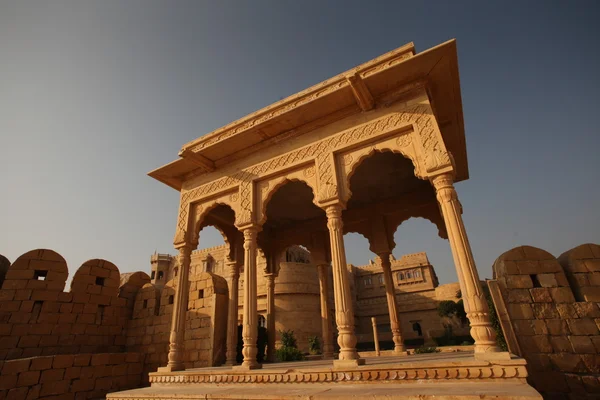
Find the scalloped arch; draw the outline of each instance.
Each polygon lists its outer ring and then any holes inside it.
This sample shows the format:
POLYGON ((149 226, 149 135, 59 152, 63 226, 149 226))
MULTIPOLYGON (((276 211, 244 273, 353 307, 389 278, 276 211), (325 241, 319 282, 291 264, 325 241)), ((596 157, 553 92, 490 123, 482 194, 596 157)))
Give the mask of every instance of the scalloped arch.
POLYGON ((202 210, 195 217, 193 236, 193 242, 198 243, 199 239, 199 234, 202 229, 208 226, 211 226, 221 233, 221 235, 228 250, 227 253, 229 258, 233 260, 234 245, 233 247, 234 237, 230 237, 231 232, 227 232, 223 227, 215 223, 205 223, 204 219, 212 210, 220 206, 226 206, 236 215, 234 208, 229 204, 223 201, 215 200, 208 203, 197 204, 195 211, 199 208, 197 207, 202 207, 202 210))
POLYGON ((441 216, 439 221, 434 220, 432 216, 428 216, 423 213, 416 213, 420 215, 413 215, 405 217, 398 221, 395 221, 395 228, 391 232, 391 243, 394 249, 396 245, 394 240, 394 236, 400 226, 405 222, 411 219, 421 219, 426 220, 430 222, 437 227, 438 231, 438 236, 442 239, 448 240, 445 224, 441 216))
POLYGON ((279 178, 269 181, 269 188, 266 194, 263 199, 260 210, 260 214, 258 218, 258 225, 262 227, 267 220, 266 213, 267 207, 270 201, 276 192, 282 187, 289 183, 294 182, 300 182, 304 183, 311 189, 313 196, 313 204, 320 208, 317 201, 317 196, 314 194, 317 192, 316 187, 313 182, 309 180, 296 177, 283 176, 279 178))
POLYGON ((428 180, 427 176, 420 174, 421 169, 415 156, 401 150, 388 145, 377 144, 363 154, 362 154, 354 160, 350 161, 348 168, 349 171, 343 179, 345 179, 346 191, 344 202, 348 202, 352 196, 350 181, 352 177, 356 172, 362 163, 367 159, 373 156, 377 153, 383 153, 388 152, 400 155, 411 162, 413 165, 413 173, 416 178, 423 180, 428 180))

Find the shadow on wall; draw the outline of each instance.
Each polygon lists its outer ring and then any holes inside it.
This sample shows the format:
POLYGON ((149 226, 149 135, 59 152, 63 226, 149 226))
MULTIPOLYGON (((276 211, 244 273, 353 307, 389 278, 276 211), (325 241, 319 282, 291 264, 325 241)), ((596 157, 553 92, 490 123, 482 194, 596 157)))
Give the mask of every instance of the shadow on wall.
POLYGON ((488 282, 492 291, 497 291, 494 301, 510 351, 525 358, 528 364, 529 382, 547 398, 591 399, 600 397, 600 307, 600 246, 595 244, 584 244, 562 254, 558 259, 544 250, 529 246, 517 247, 502 254, 494 263, 494 280, 488 282))

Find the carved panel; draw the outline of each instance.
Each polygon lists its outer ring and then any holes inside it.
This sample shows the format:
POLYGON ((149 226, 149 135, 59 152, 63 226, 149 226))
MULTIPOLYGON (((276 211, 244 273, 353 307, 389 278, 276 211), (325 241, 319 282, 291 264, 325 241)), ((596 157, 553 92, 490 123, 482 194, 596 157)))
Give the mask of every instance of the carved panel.
MULTIPOLYGON (((338 197, 338 191, 333 152, 361 142, 371 137, 398 129, 412 123, 416 134, 411 137, 411 142, 415 142, 413 149, 417 149, 417 165, 425 164, 427 171, 432 171, 450 164, 450 159, 443 143, 429 104, 426 100, 399 112, 394 112, 380 118, 355 127, 293 151, 255 165, 233 174, 202 185, 188 191, 182 192, 176 238, 180 238, 185 230, 188 217, 189 204, 213 193, 220 192, 239 186, 240 208, 235 223, 241 225, 252 222, 252 182, 267 173, 312 159, 316 159, 317 198, 320 203, 338 197)), ((395 148, 408 148, 407 139, 400 139, 395 148)))

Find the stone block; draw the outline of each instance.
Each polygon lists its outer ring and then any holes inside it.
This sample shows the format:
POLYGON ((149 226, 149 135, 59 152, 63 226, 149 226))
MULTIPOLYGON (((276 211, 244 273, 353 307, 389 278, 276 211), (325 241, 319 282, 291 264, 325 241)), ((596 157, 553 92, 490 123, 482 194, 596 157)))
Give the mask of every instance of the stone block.
POLYGON ((30 368, 31 359, 16 359, 14 360, 9 360, 5 361, 2 370, 1 375, 12 375, 17 374, 28 371, 30 368))
POLYGON ((556 371, 544 371, 542 372, 533 372, 530 374, 530 378, 534 385, 539 391, 542 387, 544 392, 549 392, 568 393, 570 389, 567 384, 563 373, 556 371))
POLYGON ((516 288, 532 288, 533 284, 531 279, 529 275, 510 275, 506 277, 506 284, 507 288, 511 289, 516 288))
POLYGON ((580 291, 585 301, 590 302, 600 302, 600 288, 598 287, 594 287, 590 286, 588 287, 582 287, 580 291))
POLYGON ((531 320, 516 320, 512 322, 514 327, 516 335, 531 336, 535 335, 535 333, 531 323, 533 321, 531 320))
POLYGON ((91 355, 89 354, 79 354, 74 357, 74 361, 73 364, 75 366, 86 366, 90 365, 91 355))
POLYGON ((592 343, 593 343, 595 347, 597 352, 600 354, 600 336, 591 336, 592 343))
POLYGON ((530 296, 529 290, 525 289, 510 289, 509 291, 508 289, 508 294, 507 303, 531 303, 532 301, 531 294, 530 296))
POLYGON ((9 390, 15 387, 16 387, 18 376, 17 374, 8 375, 4 374, 0 374, 0 390, 9 390))
POLYGON ((525 336, 520 338, 520 342, 524 345, 522 349, 526 355, 530 352, 541 353, 552 353, 553 351, 552 345, 550 341, 550 337, 547 335, 535 335, 533 336, 525 336))
POLYGON ((36 335, 26 335, 28 336, 23 336, 20 338, 18 346, 23 348, 30 347, 37 347, 40 341, 41 337, 42 336, 36 335))
POLYGON ((538 281, 542 287, 547 288, 558 287, 558 283, 557 281, 554 273, 540 273, 542 274, 537 274, 537 277, 538 281))
POLYGON ((57 369, 66 368, 73 366, 75 355, 69 354, 65 354, 67 355, 59 355, 55 356, 53 364, 53 368, 57 369))
POLYGON ((531 288, 533 289, 529 289, 533 302, 540 303, 549 303, 553 301, 549 291, 547 288, 531 288))
POLYGON ((35 400, 39 398, 40 398, 41 384, 37 384, 39 385, 36 385, 29 387, 28 393, 26 399, 27 400, 35 400))
POLYGON ((579 318, 579 316, 573 304, 562 303, 560 304, 556 304, 556 308, 560 316, 560 318, 565 319, 574 319, 579 318))
POLYGON ((30 280, 34 279, 34 276, 35 272, 33 269, 29 270, 24 270, 10 269, 6 272, 5 276, 5 280, 30 280))
POLYGON ((66 370, 62 368, 60 369, 51 369, 43 371, 42 371, 39 383, 52 382, 58 381, 63 379, 65 371, 66 370))
POLYGON ((533 329, 535 334, 538 335, 546 335, 549 333, 546 325, 544 320, 532 320, 531 323, 533 329))
POLYGON ((27 371, 19 373, 17 383, 17 387, 23 387, 32 386, 38 383, 39 381, 40 375, 40 371, 27 371))
POLYGON ((44 288, 42 289, 37 289, 33 290, 31 296, 31 300, 38 301, 58 301, 58 293, 60 292, 49 291, 44 288))
POLYGON ((550 341, 553 348, 557 353, 569 353, 573 352, 573 349, 570 341, 564 336, 550 336, 550 341))
POLYGON ((600 377, 587 375, 582 375, 581 378, 585 388, 588 393, 596 394, 600 394, 600 377))
POLYGON ((599 374, 600 372, 600 354, 595 353, 597 354, 582 354, 581 357, 585 365, 585 366, 589 372, 595 374, 599 374))
POLYGON ((581 319, 568 319, 567 321, 569 328, 573 335, 598 335, 599 331, 597 326, 594 320, 587 318, 581 319))
POLYGON ((596 353, 595 347, 591 340, 590 336, 568 336, 571 343, 575 353, 582 354, 592 354, 596 353))
POLYGON ((566 335, 570 334, 570 329, 569 331, 568 325, 566 321, 562 319, 548 319, 544 320, 546 324, 549 334, 555 336, 566 335))
POLYGON ((527 275, 536 274, 541 272, 539 266, 538 261, 517 261, 516 264, 520 274, 527 275))
POLYGON ((571 290, 570 287, 559 287, 561 288, 555 287, 557 288, 550 288, 550 293, 555 303, 574 303, 575 299, 571 290))
POLYGON ((28 391, 30 389, 27 387, 20 387, 18 388, 14 388, 9 391, 7 397, 11 400, 26 400, 28 391))
POLYGON ((573 306, 580 318, 600 318, 600 306, 598 303, 588 302, 575 302, 573 306))
POLYGON ((570 393, 573 394, 586 394, 586 391, 582 381, 579 375, 571 374, 565 374, 565 378, 570 389, 570 393))
POLYGON ((587 368, 584 363, 580 355, 576 354, 566 353, 557 353, 549 355, 550 359, 556 370, 567 372, 577 373, 586 372, 587 368))
POLYGON ((585 264, 588 271, 591 272, 600 272, 600 260, 596 259, 592 259, 588 260, 585 260, 585 264))
POLYGON ((595 272, 587 274, 589 281, 589 285, 592 286, 600 287, 600 272, 595 272))
POLYGON ((72 382, 70 391, 75 393, 79 392, 90 391, 94 389, 95 384, 95 380, 93 379, 77 379, 72 382))
POLYGON ((90 365, 94 366, 105 365, 109 363, 110 354, 106 353, 98 353, 100 354, 96 354, 92 355, 91 361, 90 365))
POLYGON ((71 380, 60 380, 43 383, 40 392, 40 396, 61 395, 66 395, 69 391, 71 380))
POLYGON ((556 307, 553 303, 536 303, 532 305, 533 313, 536 319, 552 319, 559 318, 559 314, 556 307))

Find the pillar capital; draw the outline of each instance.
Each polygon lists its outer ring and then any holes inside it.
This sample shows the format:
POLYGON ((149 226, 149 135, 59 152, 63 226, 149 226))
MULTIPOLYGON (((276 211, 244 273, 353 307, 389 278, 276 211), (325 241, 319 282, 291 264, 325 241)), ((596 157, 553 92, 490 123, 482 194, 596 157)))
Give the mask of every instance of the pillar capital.
POLYGON ((226 261, 225 264, 227 273, 229 278, 236 279, 240 278, 239 277, 239 269, 237 261, 226 261))

